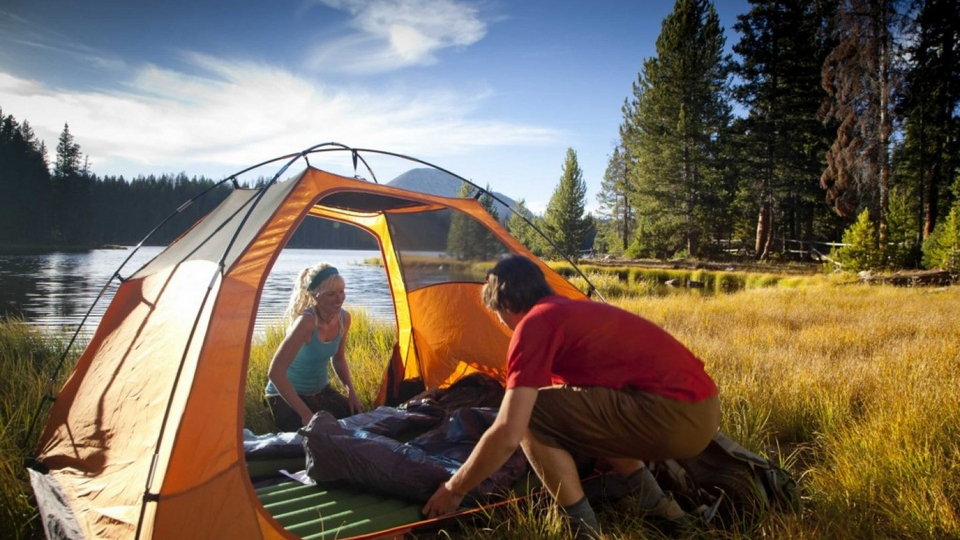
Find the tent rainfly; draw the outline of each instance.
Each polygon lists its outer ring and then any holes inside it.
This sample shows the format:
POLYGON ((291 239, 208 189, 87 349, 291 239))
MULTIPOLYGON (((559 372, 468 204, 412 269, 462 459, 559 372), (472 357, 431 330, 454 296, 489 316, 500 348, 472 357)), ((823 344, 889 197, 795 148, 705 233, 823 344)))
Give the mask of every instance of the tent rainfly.
MULTIPOLYGON (((326 172, 310 166, 307 155, 331 148, 321 145, 265 163, 290 158, 269 184, 257 189, 237 187, 222 203, 147 264, 122 281, 91 340, 52 405, 31 476, 47 535, 60 538, 294 538, 261 506, 248 475, 242 446, 243 404, 249 354, 260 295, 271 268, 299 225, 312 216, 360 227, 378 240, 394 305, 404 379, 421 379, 426 388, 442 388, 470 373, 481 372, 501 378, 510 331, 483 307, 479 295, 487 267, 504 254, 519 253, 535 259, 558 294, 574 297, 585 296, 521 245, 473 198, 447 198, 408 191, 326 172), (471 231, 470 254, 454 246, 452 229, 471 231), (277 181, 292 163, 307 161, 303 172, 284 181, 277 181)), ((355 168, 360 150, 332 145, 351 152, 355 168)))

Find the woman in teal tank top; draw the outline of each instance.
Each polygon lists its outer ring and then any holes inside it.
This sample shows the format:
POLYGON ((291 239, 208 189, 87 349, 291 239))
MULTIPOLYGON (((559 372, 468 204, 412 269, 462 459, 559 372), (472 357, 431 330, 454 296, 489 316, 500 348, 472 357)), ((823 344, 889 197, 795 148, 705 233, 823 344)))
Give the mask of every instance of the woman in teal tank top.
POLYGON ((345 297, 344 289, 345 283, 335 267, 323 263, 302 270, 296 279, 286 315, 292 321, 283 340, 274 355, 268 371, 268 382, 265 389, 266 398, 279 431, 295 431, 304 426, 320 410, 326 410, 338 418, 361 412, 361 405, 355 390, 345 355, 345 343, 351 321, 350 314, 342 308, 345 297), (331 360, 336 374, 349 394, 344 396, 331 387, 328 380, 328 365, 331 360))

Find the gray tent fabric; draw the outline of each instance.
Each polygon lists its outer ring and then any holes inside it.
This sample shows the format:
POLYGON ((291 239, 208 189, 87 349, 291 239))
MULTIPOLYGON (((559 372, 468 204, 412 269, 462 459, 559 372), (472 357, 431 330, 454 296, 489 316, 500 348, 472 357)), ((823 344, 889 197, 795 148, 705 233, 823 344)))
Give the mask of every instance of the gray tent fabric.
POLYGON ((261 193, 259 189, 236 189, 215 209, 163 252, 137 272, 133 277, 137 278, 152 274, 166 267, 192 260, 202 260, 217 262, 224 258, 224 268, 230 268, 242 254, 282 201, 301 180, 302 174, 292 180, 271 185, 259 200, 257 196, 261 193), (224 255, 224 248, 235 234, 236 238, 229 252, 224 255))
POLYGON ((28 469, 40 516, 47 540, 82 540, 83 535, 74 515, 66 502, 66 497, 57 481, 50 476, 32 469, 28 469))

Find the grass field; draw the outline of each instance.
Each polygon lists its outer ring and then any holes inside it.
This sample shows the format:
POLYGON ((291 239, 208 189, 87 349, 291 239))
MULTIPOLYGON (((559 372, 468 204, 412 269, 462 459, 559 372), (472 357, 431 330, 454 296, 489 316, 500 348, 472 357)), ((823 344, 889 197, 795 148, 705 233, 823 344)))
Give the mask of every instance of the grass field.
MULTIPOLYGON (((960 539, 960 286, 916 289, 858 285, 820 276, 772 278, 729 294, 640 295, 642 278, 624 286, 610 280, 610 286, 622 287, 621 294, 606 294, 613 303, 661 324, 701 356, 720 387, 723 410, 722 430, 749 448, 781 461, 800 481, 805 496, 802 515, 769 515, 742 530, 706 531, 699 537, 723 539, 877 539, 960 539)), ((59 356, 59 345, 40 338, 19 323, 0 324, 0 494, 0 538, 35 538, 39 533, 22 459, 32 451, 33 440, 24 445, 20 436, 39 398, 46 375, 38 374, 59 356)), ((511 506, 473 524, 441 535, 460 539, 519 538, 565 538, 559 519, 550 504, 536 502, 511 506)), ((392 343, 392 329, 378 327, 361 315, 355 318, 349 354, 356 383, 368 404, 376 393, 382 368, 379 364, 392 343)), ((269 429, 260 402, 267 362, 280 336, 275 332, 254 345, 248 383, 246 417, 248 426, 269 429)), ((599 520, 609 538, 635 539, 656 538, 626 508, 614 506, 600 509, 599 520)))
POLYGON ((57 340, 43 336, 19 321, 0 321, 0 538, 18 539, 39 538, 42 534, 36 513, 25 465, 25 460, 31 454, 44 420, 41 416, 33 436, 24 441, 24 435, 46 390, 49 379, 62 355, 64 344, 57 340))

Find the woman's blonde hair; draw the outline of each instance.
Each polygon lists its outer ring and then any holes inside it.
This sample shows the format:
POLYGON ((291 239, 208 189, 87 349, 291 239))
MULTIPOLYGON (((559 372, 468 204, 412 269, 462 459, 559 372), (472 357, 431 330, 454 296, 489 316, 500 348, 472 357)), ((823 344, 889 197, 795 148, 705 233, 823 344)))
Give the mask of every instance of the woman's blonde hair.
POLYGON ((334 273, 322 281, 311 290, 310 285, 317 274, 326 269, 333 267, 328 263, 321 263, 303 269, 294 280, 294 285, 285 314, 286 319, 291 322, 303 313, 309 307, 314 305, 313 293, 323 293, 333 288, 344 284, 344 279, 338 273, 334 273))

